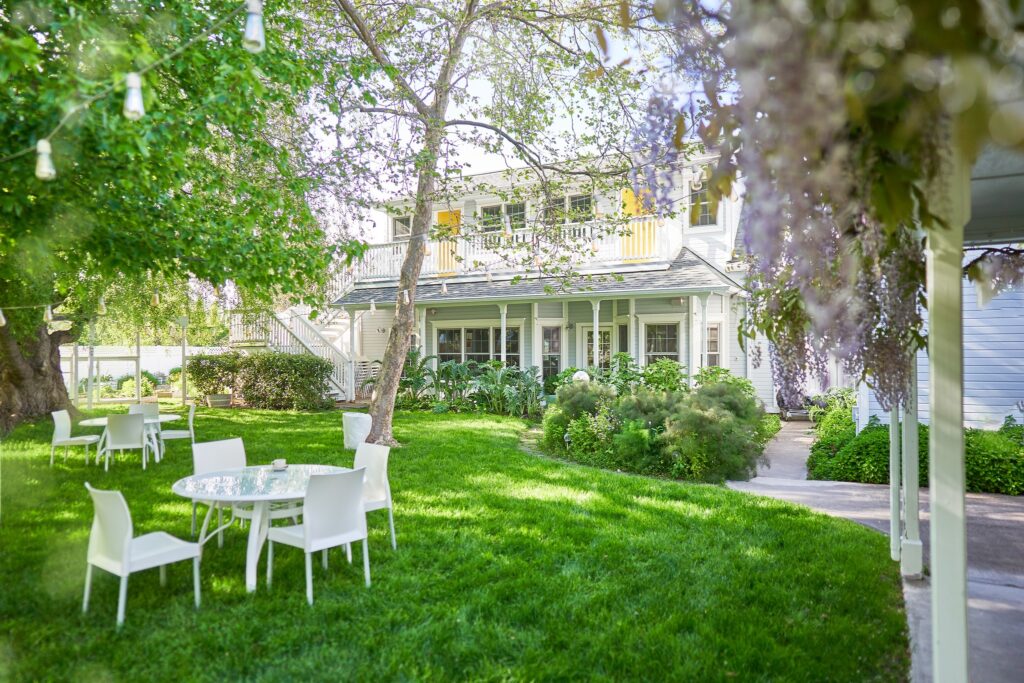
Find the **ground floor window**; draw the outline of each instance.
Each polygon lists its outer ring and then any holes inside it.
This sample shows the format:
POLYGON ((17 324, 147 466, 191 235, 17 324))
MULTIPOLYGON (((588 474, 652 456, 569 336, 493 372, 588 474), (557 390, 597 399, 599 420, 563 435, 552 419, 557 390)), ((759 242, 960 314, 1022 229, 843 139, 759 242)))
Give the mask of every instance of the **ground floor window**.
POLYGON ((541 353, 542 361, 542 378, 545 380, 558 374, 561 369, 561 334, 562 330, 560 326, 554 326, 552 327, 542 327, 541 341, 542 343, 541 353))
POLYGON ((611 329, 600 329, 598 333, 598 343, 599 363, 595 363, 593 354, 594 352, 594 334, 593 330, 588 330, 586 337, 586 345, 587 367, 598 367, 606 369, 610 368, 611 350, 611 329))
POLYGON ((705 365, 709 366, 721 366, 721 344, 720 335, 721 327, 719 323, 709 324, 707 330, 707 340, 705 365))
POLYGON ((629 326, 624 324, 619 324, 617 329, 618 331, 618 352, 622 352, 629 353, 630 349, 629 336, 629 326))
POLYGON ((679 360, 679 324, 671 324, 647 324, 645 330, 645 364, 649 365, 661 358, 668 358, 674 360, 679 360))
MULTIPOLYGON (((506 365, 519 367, 520 345, 520 329, 517 327, 507 327, 506 328, 505 348, 506 356, 506 365)), ((491 357, 497 360, 501 360, 501 327, 496 327, 492 329, 493 343, 491 347, 493 349, 491 357)))
MULTIPOLYGON (((439 363, 449 361, 463 362, 472 361, 482 363, 492 359, 500 361, 500 327, 488 328, 438 328, 437 333, 437 348, 436 353, 439 363)), ((506 364, 519 366, 521 350, 521 328, 509 326, 506 330, 506 364)))

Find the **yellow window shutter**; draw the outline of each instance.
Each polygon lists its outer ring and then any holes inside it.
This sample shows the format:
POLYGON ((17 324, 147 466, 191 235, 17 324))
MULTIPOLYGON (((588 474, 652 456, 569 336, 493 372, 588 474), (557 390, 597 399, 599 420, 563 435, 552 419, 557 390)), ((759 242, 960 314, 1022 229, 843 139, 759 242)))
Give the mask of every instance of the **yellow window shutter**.
POLYGON ((627 216, 637 216, 646 215, 652 213, 653 205, 653 196, 650 190, 643 188, 640 191, 639 195, 631 188, 626 188, 622 190, 622 196, 623 214, 627 216))

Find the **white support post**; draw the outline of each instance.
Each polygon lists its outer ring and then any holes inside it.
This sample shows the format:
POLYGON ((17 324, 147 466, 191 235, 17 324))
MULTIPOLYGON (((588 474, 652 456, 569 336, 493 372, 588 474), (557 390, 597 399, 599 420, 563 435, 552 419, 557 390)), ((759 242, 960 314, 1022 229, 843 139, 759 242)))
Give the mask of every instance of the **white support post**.
POLYGON ((357 388, 355 385, 356 380, 355 365, 355 330, 356 318, 354 309, 351 309, 347 312, 349 321, 349 361, 346 370, 348 377, 347 395, 346 398, 350 401, 355 401, 357 388))
POLYGON ((73 345, 70 372, 70 393, 72 405, 77 407, 79 402, 79 393, 78 389, 79 379, 78 375, 79 357, 79 345, 77 339, 73 345))
POLYGON ((889 465, 890 507, 890 548, 891 558, 895 561, 900 561, 901 539, 901 519, 900 448, 899 407, 894 406, 889 415, 889 451, 890 461, 889 465))
POLYGON ((95 377, 94 353, 95 327, 94 321, 90 321, 89 326, 88 368, 87 369, 87 391, 86 404, 88 409, 93 409, 93 400, 95 377))
POLYGON ((539 314, 539 306, 537 302, 532 302, 531 307, 532 320, 531 325, 532 339, 530 365, 538 369, 538 377, 542 376, 542 346, 543 340, 542 329, 538 322, 539 314))
POLYGON ((507 346, 506 342, 507 320, 507 304, 499 303, 500 325, 499 356, 501 364, 504 366, 506 363, 506 352, 507 346))
POLYGON ((426 305, 420 308, 418 332, 418 341, 421 352, 425 357, 427 351, 426 338, 426 322, 427 310, 426 305))
POLYGON ((904 412, 902 427, 902 444, 904 526, 904 533, 901 545, 901 573, 905 578, 920 578, 923 572, 923 547, 920 537, 919 514, 919 460, 918 445, 919 441, 917 408, 918 394, 917 360, 915 354, 911 362, 911 386, 904 412))
POLYGON ((599 342, 599 322, 600 300, 591 300, 593 320, 592 351, 593 359, 593 365, 596 369, 600 367, 599 342))
POLYGON ((707 330, 708 326, 707 317, 709 294, 706 293, 699 296, 701 307, 701 324, 699 332, 699 338, 700 342, 699 351, 699 367, 704 368, 707 364, 707 330))
POLYGON ((187 329, 188 317, 182 317, 179 321, 181 328, 181 402, 183 406, 187 404, 187 337, 187 329))
POLYGON ((630 356, 635 362, 639 362, 636 344, 636 327, 635 298, 628 299, 628 352, 630 356))
POLYGON ((135 399, 137 403, 141 403, 142 396, 141 389, 141 369, 141 333, 137 331, 136 338, 135 376, 135 399))
POLYGON ((963 402, 962 283, 963 235, 970 212, 970 165, 963 159, 958 145, 952 143, 949 148, 950 156, 929 193, 935 211, 946 224, 933 226, 927 237, 927 291, 929 318, 928 334, 930 426, 929 438, 930 532, 933 672, 936 683, 968 681, 967 595, 963 402))

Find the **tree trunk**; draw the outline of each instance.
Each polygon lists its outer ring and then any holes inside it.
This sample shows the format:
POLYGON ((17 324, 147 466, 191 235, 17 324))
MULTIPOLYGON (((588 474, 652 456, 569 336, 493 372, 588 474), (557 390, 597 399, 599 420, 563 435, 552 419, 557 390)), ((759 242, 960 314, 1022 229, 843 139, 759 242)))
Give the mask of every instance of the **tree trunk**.
POLYGON ((23 339, 14 339, 9 326, 0 327, 0 434, 6 433, 22 421, 47 415, 52 411, 71 408, 68 394, 60 367, 60 345, 71 338, 67 331, 49 332, 44 323, 31 335, 23 339))
POLYGON ((392 425, 395 402, 399 384, 411 343, 410 339, 415 327, 415 310, 416 290, 424 256, 425 246, 432 220, 432 198, 435 188, 436 166, 443 134, 442 127, 432 126, 427 129, 419 168, 416 198, 411 234, 400 273, 396 303, 395 319, 389 335, 382 363, 375 384, 370 410, 373 425, 366 441, 391 446, 401 445, 393 438, 392 425), (404 297, 403 292, 408 292, 408 300, 404 297))

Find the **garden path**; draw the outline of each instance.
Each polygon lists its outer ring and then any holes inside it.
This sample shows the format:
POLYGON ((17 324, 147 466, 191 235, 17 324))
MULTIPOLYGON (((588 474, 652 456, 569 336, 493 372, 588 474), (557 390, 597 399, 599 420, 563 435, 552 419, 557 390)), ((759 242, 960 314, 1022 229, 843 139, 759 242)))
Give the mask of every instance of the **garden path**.
MULTIPOLYGON (((1024 580, 1024 497, 987 494, 968 494, 966 502, 967 520, 970 664, 972 681, 1020 681, 1024 665, 1024 580)), ((788 422, 765 450, 770 464, 758 468, 758 476, 748 482, 729 482, 731 488, 801 504, 831 515, 846 518, 885 533, 889 530, 889 488, 881 485, 806 480, 806 461, 813 438, 808 423, 788 422)), ((931 681, 930 601, 927 578, 920 581, 904 581, 904 587, 913 653, 912 681, 931 681)), ((927 567, 929 539, 929 503, 927 489, 921 489, 921 528, 927 567)))

